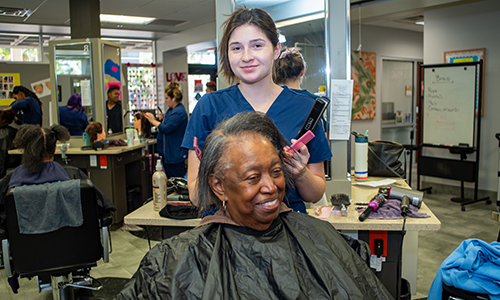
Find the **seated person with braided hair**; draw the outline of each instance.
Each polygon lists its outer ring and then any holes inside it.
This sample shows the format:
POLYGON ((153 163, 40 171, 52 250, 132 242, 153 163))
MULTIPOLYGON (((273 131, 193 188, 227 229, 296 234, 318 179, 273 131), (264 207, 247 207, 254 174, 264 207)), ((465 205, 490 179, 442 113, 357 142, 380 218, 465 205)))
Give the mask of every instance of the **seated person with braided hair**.
MULTIPOLYGON (((56 148, 56 141, 66 141, 70 139, 70 135, 67 129, 60 125, 53 125, 49 128, 42 128, 37 125, 25 124, 20 127, 14 140, 14 146, 25 149, 22 155, 22 164, 12 172, 7 174, 0 182, 0 207, 3 207, 4 202, 4 198, 9 188, 25 185, 31 185, 75 179, 85 180, 89 178, 82 171, 75 167, 65 165, 64 167, 58 163, 53 161, 56 148)), ((99 214, 103 215, 116 210, 116 208, 104 195, 96 186, 99 214)), ((4 223, 5 211, 0 211, 0 226, 4 223)))

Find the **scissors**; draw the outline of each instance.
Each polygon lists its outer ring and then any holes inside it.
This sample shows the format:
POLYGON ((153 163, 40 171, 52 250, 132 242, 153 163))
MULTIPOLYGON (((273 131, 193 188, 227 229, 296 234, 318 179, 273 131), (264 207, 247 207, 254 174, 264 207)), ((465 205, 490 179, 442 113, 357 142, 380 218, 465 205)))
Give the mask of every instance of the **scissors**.
POLYGON ((199 147, 198 145, 198 141, 197 137, 194 137, 193 146, 195 152, 199 160, 200 160, 201 162, 202 152, 199 147))

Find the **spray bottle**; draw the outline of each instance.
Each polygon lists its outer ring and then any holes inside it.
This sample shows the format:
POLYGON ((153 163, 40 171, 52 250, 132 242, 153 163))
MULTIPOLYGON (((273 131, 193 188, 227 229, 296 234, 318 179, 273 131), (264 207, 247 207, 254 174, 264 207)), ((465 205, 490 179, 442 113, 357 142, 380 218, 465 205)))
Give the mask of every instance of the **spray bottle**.
POLYGON ((156 165, 156 172, 154 173, 152 178, 154 210, 159 211, 166 205, 167 193, 167 178, 166 174, 162 170, 162 166, 160 158, 156 165))

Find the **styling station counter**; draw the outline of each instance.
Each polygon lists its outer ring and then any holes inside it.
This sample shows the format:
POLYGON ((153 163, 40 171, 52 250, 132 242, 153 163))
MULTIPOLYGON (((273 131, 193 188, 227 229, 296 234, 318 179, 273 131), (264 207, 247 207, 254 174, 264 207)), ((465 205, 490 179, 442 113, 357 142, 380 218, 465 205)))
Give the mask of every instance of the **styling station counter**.
MULTIPOLYGON (((66 151, 66 159, 62 159, 60 149, 56 150, 54 160, 63 165, 67 164, 81 169, 115 206, 117 210, 113 215, 113 223, 117 224, 122 222, 125 215, 141 205, 152 195, 151 177, 149 163, 149 158, 146 154, 144 142, 133 146, 111 147, 101 150, 82 150, 79 148, 68 148, 66 151)), ((22 149, 9 150, 9 154, 22 154, 22 149)))
MULTIPOLYGON (((358 218, 359 214, 355 209, 355 203, 362 202, 369 202, 377 193, 379 187, 364 186, 353 184, 351 195, 352 203, 348 209, 348 213, 346 217, 334 215, 325 220, 329 222, 338 230, 355 238, 360 239, 372 245, 372 255, 374 251, 373 246, 381 241, 382 256, 386 260, 382 264, 382 270, 376 274, 395 298, 400 288, 398 284, 399 278, 403 277, 411 283, 412 294, 416 294, 417 265, 418 231, 439 231, 441 226, 440 222, 424 202, 418 212, 429 214, 429 218, 407 218, 405 226, 406 233, 404 237, 403 254, 401 259, 401 244, 403 240, 402 230, 403 226, 403 219, 385 220, 368 219, 361 223, 358 218), (401 266, 403 270, 401 275, 401 266)), ((124 217, 124 224, 139 225, 162 226, 163 238, 167 238, 197 226, 201 219, 178 220, 161 217, 158 212, 154 212, 152 201, 124 217)), ((403 180, 399 180, 392 184, 404 188, 410 188, 403 180)), ((310 207, 308 214, 315 217, 314 209, 310 207)), ((384 178, 369 178, 369 181, 376 181, 384 178)))

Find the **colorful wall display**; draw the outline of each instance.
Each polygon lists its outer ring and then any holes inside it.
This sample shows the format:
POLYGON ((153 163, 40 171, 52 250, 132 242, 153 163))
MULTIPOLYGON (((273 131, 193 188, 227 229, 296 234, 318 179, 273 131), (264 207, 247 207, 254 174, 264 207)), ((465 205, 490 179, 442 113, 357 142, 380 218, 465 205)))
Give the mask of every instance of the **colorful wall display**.
POLYGON ((51 85, 50 78, 46 78, 46 79, 41 80, 31 83, 32 90, 33 90, 38 97, 39 98, 51 95, 51 85))
POLYGON ((14 100, 16 100, 11 97, 9 97, 10 92, 12 92, 12 91, 15 85, 16 86, 20 85, 20 74, 18 73, 0 73, 0 106, 10 106, 10 105, 14 100))
POLYGON ((352 120, 357 120, 374 119, 376 115, 376 91, 375 87, 376 81, 376 52, 353 51, 351 55, 351 77, 354 81, 353 88, 352 120))

